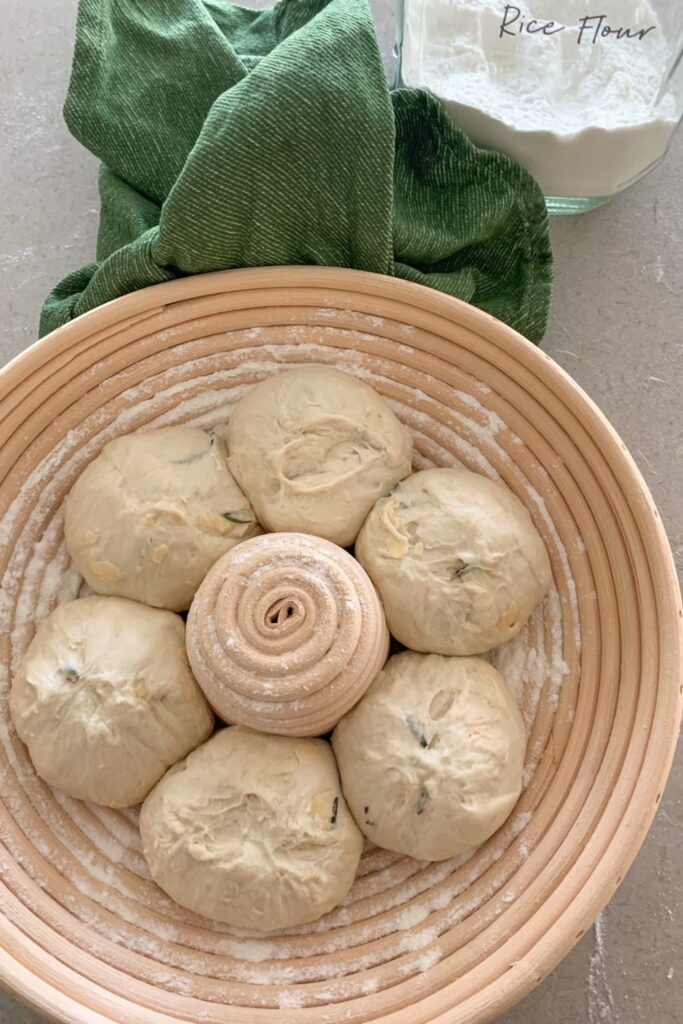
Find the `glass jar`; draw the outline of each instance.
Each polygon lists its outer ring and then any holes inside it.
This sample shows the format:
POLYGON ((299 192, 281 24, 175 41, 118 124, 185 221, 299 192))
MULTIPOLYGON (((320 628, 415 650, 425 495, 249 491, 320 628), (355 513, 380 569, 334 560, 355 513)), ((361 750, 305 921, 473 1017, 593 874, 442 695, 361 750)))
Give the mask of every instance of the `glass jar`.
POLYGON ((683 113, 683 2, 676 0, 522 0, 513 4, 492 0, 402 0, 398 47, 398 85, 426 87, 441 99, 454 120, 477 145, 504 151, 526 167, 541 185, 551 213, 577 213, 601 205, 643 177, 662 160, 683 113))

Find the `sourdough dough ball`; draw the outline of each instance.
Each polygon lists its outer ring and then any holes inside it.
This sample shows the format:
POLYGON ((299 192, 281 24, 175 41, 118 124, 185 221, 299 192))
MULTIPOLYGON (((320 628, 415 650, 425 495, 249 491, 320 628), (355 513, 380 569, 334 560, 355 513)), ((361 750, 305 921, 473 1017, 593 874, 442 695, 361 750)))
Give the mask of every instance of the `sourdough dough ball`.
POLYGON ((140 820, 143 851, 154 880, 178 903, 193 911, 237 927, 264 931, 292 927, 318 918, 335 907, 352 887, 364 842, 344 800, 332 752, 327 741, 260 734, 239 726, 225 729, 169 771, 145 801, 140 820))
POLYGON ((344 547, 352 544, 365 518, 377 498, 390 492, 396 483, 411 472, 412 438, 382 398, 368 385, 354 377, 328 367, 315 365, 296 368, 260 382, 236 405, 226 431, 230 467, 256 511, 257 517, 268 531, 295 531, 320 536, 344 547))
POLYGON ((332 741, 346 797, 355 819, 366 836, 379 846, 426 861, 447 859, 482 843, 500 827, 511 812, 521 792, 526 740, 522 716, 504 680, 487 661, 477 658, 455 658, 406 652, 392 657, 361 701, 337 724, 332 741))
POLYGON ((545 546, 526 510, 512 492, 483 476, 465 470, 445 468, 420 471, 401 483, 391 495, 378 501, 364 524, 356 543, 356 555, 380 592, 390 630, 403 645, 417 651, 463 656, 482 653, 513 638, 524 626, 535 606, 543 599, 551 582, 551 569, 545 546))
POLYGON ((178 611, 187 609, 200 583, 216 560, 241 540, 260 532, 253 512, 229 470, 224 446, 219 437, 194 428, 180 426, 120 437, 107 443, 98 457, 80 474, 65 503, 65 533, 67 549, 87 582, 95 592, 131 598, 151 605, 178 611))
POLYGON ((113 808, 139 804, 168 768, 205 739, 213 731, 214 717, 189 669, 184 644, 184 623, 178 615, 119 598, 94 596, 59 605, 39 626, 11 688, 10 710, 18 735, 27 746, 36 771, 44 780, 72 796, 113 808))

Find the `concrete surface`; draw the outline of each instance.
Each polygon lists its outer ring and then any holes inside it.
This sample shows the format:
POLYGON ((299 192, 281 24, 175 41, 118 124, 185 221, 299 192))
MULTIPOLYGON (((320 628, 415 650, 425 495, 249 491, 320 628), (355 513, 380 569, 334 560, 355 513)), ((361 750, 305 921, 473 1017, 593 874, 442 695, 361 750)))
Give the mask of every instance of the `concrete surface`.
MULTIPOLYGON (((629 445, 657 501, 679 564, 683 568, 683 285, 683 137, 680 133, 665 164, 627 195, 592 215, 552 223, 558 275, 551 328, 543 346, 593 397, 629 445)), ((35 0, 29 5, 3 5, 4 22, 0 54, 0 122, 5 133, 0 170, 0 251, 4 329, 0 337, 0 360, 5 361, 35 339, 40 302, 57 279, 93 258, 97 217, 96 163, 67 133, 60 116, 71 56, 76 0, 35 0)), ((683 1020, 683 891, 681 851, 683 836, 683 761, 680 755, 656 820, 638 861, 596 926, 541 987, 499 1021, 504 1024, 675 1024, 683 1020)), ((0 1024, 39 1024, 39 1017, 0 994, 0 1024)), ((393 6, 389 0, 374 0, 387 60, 394 37, 393 6)))

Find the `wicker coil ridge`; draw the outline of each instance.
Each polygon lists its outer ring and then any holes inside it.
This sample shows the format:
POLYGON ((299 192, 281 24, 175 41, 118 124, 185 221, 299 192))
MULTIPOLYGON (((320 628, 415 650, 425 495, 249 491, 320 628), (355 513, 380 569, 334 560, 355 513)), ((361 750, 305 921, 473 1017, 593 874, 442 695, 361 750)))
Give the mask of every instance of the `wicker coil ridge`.
POLYGON ((386 660, 390 640, 380 600, 367 574, 349 553, 324 539, 296 533, 274 533, 244 542, 219 559, 198 589, 188 616, 186 644, 193 672, 215 712, 226 721, 263 731, 295 736, 313 736, 325 733, 360 699, 386 660))
POLYGON ((681 713, 681 603, 673 561, 656 509, 635 465, 607 421, 568 376, 534 346, 480 311, 414 284, 349 270, 298 267, 233 271, 178 280, 127 296, 81 317, 30 348, 0 373, 0 658, 3 695, 0 740, 0 981, 43 1012, 69 1022, 145 1024, 322 1024, 482 1024, 495 1018, 537 984, 584 934, 620 883, 646 835, 670 769, 681 713), (371 383, 413 432, 416 468, 458 464, 501 480, 527 506, 552 558, 554 585, 519 641, 497 652, 496 662, 516 692, 529 735, 524 792, 509 821, 482 848, 455 860, 429 865, 371 848, 364 852, 357 881, 343 905, 315 924, 266 937, 236 932, 184 911, 155 887, 142 860, 136 810, 116 812, 73 801, 41 783, 8 719, 6 696, 11 677, 40 619, 83 587, 64 547, 62 507, 72 482, 111 437, 181 422, 210 429, 225 424, 231 408, 254 383, 289 366, 313 362, 337 366, 371 383))

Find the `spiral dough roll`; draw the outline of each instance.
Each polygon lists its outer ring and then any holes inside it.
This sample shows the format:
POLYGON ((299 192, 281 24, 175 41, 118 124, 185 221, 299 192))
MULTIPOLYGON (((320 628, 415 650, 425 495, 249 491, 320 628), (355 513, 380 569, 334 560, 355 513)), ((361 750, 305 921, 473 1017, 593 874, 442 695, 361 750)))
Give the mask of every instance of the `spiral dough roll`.
POLYGON ((192 669, 209 702, 224 720, 266 732, 298 736, 317 736, 329 730, 361 697, 381 669, 388 655, 389 635, 379 597, 363 568, 346 551, 323 539, 296 533, 277 533, 247 540, 218 560, 201 585, 192 604, 187 625, 187 649, 192 669))

